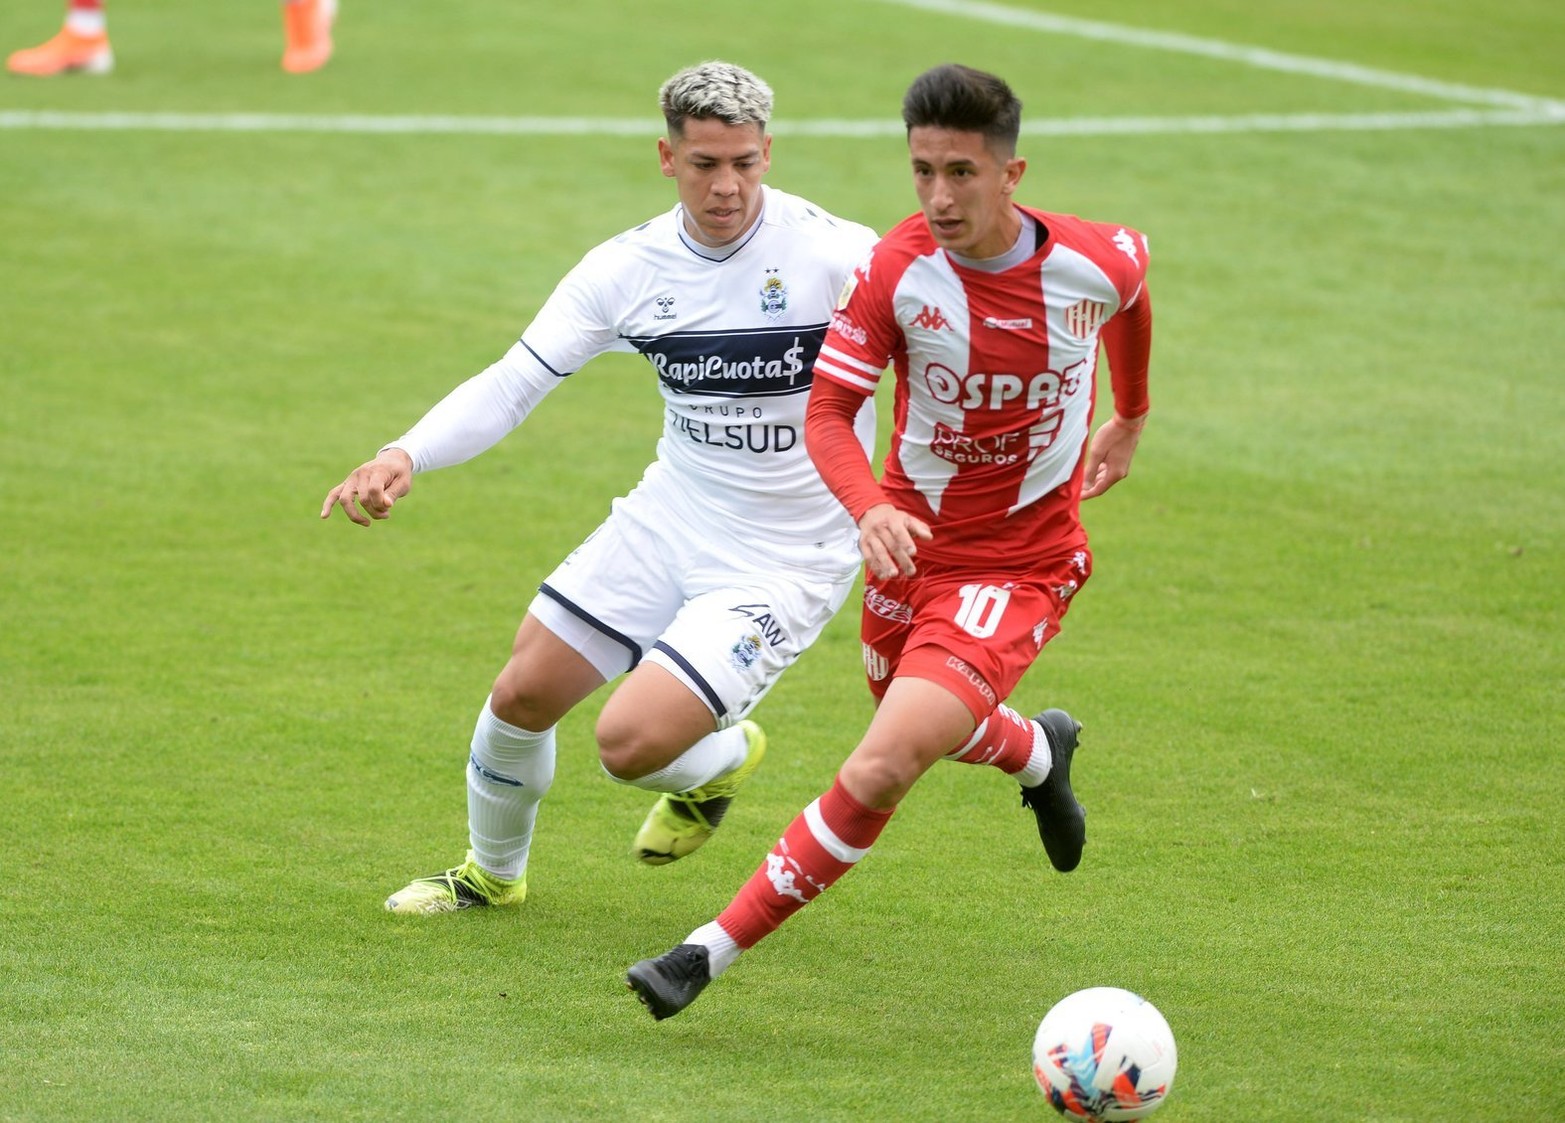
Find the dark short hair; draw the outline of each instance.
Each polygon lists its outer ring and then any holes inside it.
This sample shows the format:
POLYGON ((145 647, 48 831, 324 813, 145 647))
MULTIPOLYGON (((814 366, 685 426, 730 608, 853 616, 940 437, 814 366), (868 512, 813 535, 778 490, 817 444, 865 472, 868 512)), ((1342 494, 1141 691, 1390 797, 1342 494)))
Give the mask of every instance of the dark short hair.
POLYGON ((902 118, 908 130, 918 127, 934 127, 982 134, 989 143, 1014 154, 1019 135, 1022 104, 1005 81, 995 75, 957 64, 946 64, 927 71, 914 80, 903 99, 902 118))

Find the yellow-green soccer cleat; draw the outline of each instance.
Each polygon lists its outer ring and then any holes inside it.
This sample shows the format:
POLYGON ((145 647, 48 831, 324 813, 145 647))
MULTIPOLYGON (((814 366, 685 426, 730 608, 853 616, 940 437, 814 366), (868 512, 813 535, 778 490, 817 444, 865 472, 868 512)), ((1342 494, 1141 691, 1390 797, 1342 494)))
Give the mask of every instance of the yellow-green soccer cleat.
POLYGON ((663 795, 652 808, 634 840, 632 854, 642 862, 653 865, 668 864, 690 854, 704 844, 716 830, 739 788, 758 769, 766 750, 766 735, 754 721, 745 720, 739 723, 747 738, 748 750, 745 760, 736 770, 688 792, 663 795))
POLYGON ((386 900, 384 906, 387 911, 400 915, 437 915, 473 907, 518 905, 526 896, 526 876, 512 881, 501 880, 481 868, 475 860, 474 852, 469 850, 463 863, 440 874, 416 879, 386 900))

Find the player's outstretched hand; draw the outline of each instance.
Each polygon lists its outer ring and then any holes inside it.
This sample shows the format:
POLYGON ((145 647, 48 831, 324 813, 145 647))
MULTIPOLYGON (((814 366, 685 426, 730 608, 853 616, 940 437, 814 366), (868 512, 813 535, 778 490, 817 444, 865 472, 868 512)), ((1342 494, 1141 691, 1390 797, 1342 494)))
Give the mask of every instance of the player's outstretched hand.
POLYGON ((1130 465, 1145 422, 1144 417, 1129 421, 1116 414, 1097 430, 1091 441, 1085 466, 1082 499, 1089 499, 1102 494, 1129 473, 1130 465))
POLYGON ((389 517, 393 503, 411 490, 413 470, 412 458, 405 452, 394 448, 385 450, 374 460, 365 463, 353 471, 344 482, 333 488, 326 497, 321 510, 321 519, 328 519, 334 507, 340 507, 348 518, 356 524, 367 527, 375 520, 383 520, 389 517))
POLYGON ((899 510, 890 504, 878 504, 868 509, 859 522, 859 541, 861 554, 873 575, 884 580, 900 575, 911 576, 915 574, 916 539, 929 541, 933 534, 925 522, 899 510))

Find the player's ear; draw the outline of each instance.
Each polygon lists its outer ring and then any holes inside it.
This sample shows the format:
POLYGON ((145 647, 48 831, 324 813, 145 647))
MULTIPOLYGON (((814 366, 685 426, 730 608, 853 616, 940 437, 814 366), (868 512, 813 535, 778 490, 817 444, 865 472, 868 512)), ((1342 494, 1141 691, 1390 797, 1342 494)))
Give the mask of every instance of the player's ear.
POLYGON ((1026 170, 1026 159, 1021 157, 1011 157, 1006 163, 1003 173, 1003 179, 1002 192, 1007 195, 1012 194, 1019 184, 1026 170))
POLYGON ((665 137, 660 137, 657 143, 661 170, 663 175, 671 178, 675 176, 674 151, 671 141, 665 137))
POLYGON ((770 152, 772 140, 772 134, 766 133, 763 137, 761 148, 761 167, 763 173, 769 170, 770 164, 770 152))

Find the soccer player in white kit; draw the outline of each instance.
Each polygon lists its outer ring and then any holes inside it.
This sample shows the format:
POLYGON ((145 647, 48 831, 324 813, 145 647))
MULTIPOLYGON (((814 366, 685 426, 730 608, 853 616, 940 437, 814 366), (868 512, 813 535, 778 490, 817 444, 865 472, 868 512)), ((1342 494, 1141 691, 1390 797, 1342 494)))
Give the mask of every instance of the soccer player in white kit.
MULTIPOLYGON (((601 765, 613 780, 661 794, 634 840, 633 853, 648 865, 672 862, 704 844, 765 752, 766 737, 746 716, 838 610, 853 584, 859 560, 855 523, 824 485, 805 450, 803 424, 812 370, 840 289, 875 239, 874 232, 761 183, 770 163, 772 91, 757 76, 730 63, 710 62, 674 74, 659 92, 668 135, 657 141, 661 170, 678 185, 678 206, 595 248, 563 279, 520 339, 500 360, 450 393, 413 427, 327 494, 321 517, 338 507, 359 526, 387 517, 419 472, 459 463, 489 448, 523 421, 544 395, 599 354, 615 350, 645 354, 659 381, 665 416, 656 458, 632 493, 615 500, 607 520, 543 581, 477 720, 467 768, 470 850, 462 864, 416 880, 385 901, 393 913, 427 915, 522 902, 536 811, 554 776, 556 722, 601 685, 628 672, 601 710, 596 729, 601 765)), ((873 407, 866 407, 853 425, 867 452, 873 445, 873 407)))

